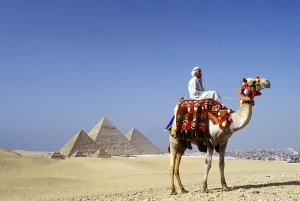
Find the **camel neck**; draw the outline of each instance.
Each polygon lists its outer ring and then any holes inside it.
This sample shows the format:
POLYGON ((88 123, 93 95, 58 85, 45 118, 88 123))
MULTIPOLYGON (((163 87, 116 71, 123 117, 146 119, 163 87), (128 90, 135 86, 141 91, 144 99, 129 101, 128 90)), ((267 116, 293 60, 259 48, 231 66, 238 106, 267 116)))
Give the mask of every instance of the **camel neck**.
POLYGON ((247 104, 241 103, 240 106, 240 108, 235 112, 231 114, 233 121, 230 126, 229 128, 232 133, 237 131, 243 128, 248 124, 251 119, 252 113, 252 104, 247 104))

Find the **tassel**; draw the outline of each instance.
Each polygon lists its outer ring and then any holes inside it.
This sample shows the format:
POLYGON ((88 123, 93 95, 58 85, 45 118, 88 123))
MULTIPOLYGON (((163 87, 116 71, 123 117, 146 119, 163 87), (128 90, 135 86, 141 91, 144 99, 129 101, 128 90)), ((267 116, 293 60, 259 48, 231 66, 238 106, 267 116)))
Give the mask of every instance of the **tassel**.
POLYGON ((201 130, 202 132, 206 132, 207 131, 206 126, 203 122, 201 125, 201 130))
POLYGON ((181 138, 186 139, 186 131, 184 130, 182 130, 181 134, 181 138))
POLYGON ((187 107, 184 107, 182 110, 182 114, 184 115, 188 114, 188 110, 187 107))
POLYGON ((192 113, 191 112, 188 116, 188 121, 193 121, 193 118, 194 114, 192 113))
POLYGON ((188 121, 186 126, 186 130, 188 130, 188 132, 191 128, 191 121, 188 121))
POLYGON ((179 122, 183 122, 184 120, 185 119, 183 114, 180 114, 180 116, 178 120, 179 122))
POLYGON ((190 109, 189 113, 192 114, 194 113, 194 104, 192 104, 190 105, 190 109))
POLYGON ((186 134, 186 138, 189 139, 191 139, 191 131, 189 129, 186 134))

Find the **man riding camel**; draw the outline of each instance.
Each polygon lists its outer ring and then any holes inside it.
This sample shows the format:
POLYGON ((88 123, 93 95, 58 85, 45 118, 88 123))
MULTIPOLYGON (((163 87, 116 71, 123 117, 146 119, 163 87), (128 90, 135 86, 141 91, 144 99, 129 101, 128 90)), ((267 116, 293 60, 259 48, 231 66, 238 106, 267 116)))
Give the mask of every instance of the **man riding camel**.
POLYGON ((190 98, 195 100, 210 99, 214 99, 212 100, 219 102, 221 105, 221 101, 219 96, 216 91, 205 91, 203 82, 202 77, 202 72, 200 68, 198 67, 194 67, 191 73, 192 77, 190 81, 189 80, 188 88, 190 96, 190 98))
MULTIPOLYGON (((216 91, 205 91, 205 90, 202 78, 202 72, 200 68, 195 66, 191 72, 192 77, 189 82, 188 84, 188 88, 190 96, 191 99, 195 100, 212 99, 222 104, 221 100, 219 96, 216 91)), ((166 130, 169 130, 171 127, 173 123, 175 116, 173 116, 166 128, 166 130)))

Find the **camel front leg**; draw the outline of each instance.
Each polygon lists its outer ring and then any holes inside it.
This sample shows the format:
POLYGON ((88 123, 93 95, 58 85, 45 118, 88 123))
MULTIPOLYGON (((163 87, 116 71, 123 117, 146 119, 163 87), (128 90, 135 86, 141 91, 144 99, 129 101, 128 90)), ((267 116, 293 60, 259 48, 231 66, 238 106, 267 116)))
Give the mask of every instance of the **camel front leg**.
POLYGON ((207 187, 207 184, 208 174, 210 170, 212 161, 213 147, 214 146, 210 143, 208 143, 207 150, 207 154, 204 166, 205 170, 204 175, 204 180, 202 184, 203 184, 202 189, 203 194, 204 192, 208 193, 209 191, 207 187))
POLYGON ((181 181, 179 173, 179 169, 181 160, 183 153, 177 153, 175 159, 175 175, 177 179, 179 187, 180 187, 181 193, 188 193, 188 191, 184 189, 184 188, 181 181))
POLYGON ((222 142, 220 143, 219 152, 219 166, 221 177, 222 192, 223 191, 228 191, 231 189, 229 188, 228 188, 226 183, 224 171, 225 165, 224 158, 225 160, 225 151, 227 146, 228 140, 224 142, 222 142))

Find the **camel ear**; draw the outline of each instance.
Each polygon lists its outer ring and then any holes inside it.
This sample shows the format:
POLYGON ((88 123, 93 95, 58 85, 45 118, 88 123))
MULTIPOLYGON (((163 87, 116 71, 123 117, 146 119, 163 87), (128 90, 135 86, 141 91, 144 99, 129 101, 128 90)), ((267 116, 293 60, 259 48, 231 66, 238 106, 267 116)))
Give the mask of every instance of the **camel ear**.
POLYGON ((247 79, 245 78, 243 78, 243 82, 247 83, 247 79))

